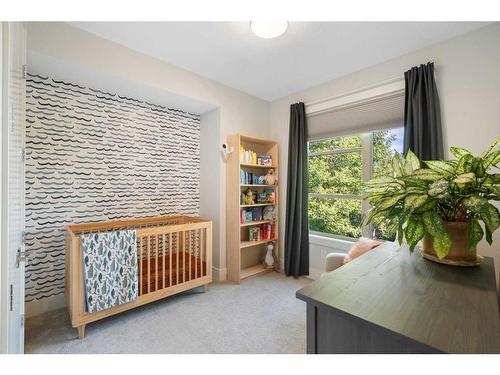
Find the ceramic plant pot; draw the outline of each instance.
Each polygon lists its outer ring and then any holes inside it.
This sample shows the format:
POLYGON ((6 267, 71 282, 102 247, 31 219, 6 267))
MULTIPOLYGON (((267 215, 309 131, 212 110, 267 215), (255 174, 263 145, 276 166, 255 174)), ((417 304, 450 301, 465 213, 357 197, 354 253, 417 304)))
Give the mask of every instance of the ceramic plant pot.
POLYGON ((469 248, 469 222, 444 222, 444 230, 449 234, 452 241, 450 252, 445 258, 439 259, 433 247, 431 237, 425 236, 423 240, 422 256, 426 259, 445 264, 459 266, 475 266, 481 264, 482 257, 477 255, 476 248, 469 248))

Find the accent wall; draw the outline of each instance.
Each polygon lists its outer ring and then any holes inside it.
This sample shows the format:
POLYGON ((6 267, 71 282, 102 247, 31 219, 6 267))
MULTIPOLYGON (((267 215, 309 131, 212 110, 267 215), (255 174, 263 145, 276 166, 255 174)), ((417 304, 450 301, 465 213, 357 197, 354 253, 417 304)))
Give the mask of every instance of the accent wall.
POLYGON ((30 257, 26 270, 26 301, 41 300, 64 292, 65 246, 65 229, 68 224, 139 217, 178 214, 199 215, 200 207, 200 116, 131 98, 40 75, 29 75, 27 80, 26 121, 26 249, 30 257))

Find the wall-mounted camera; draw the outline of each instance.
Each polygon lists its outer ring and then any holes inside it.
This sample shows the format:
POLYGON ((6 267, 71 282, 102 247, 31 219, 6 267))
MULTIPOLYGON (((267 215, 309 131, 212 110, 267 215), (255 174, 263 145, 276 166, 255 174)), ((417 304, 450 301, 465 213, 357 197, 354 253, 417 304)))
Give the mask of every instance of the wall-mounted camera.
POLYGON ((229 156, 233 151, 233 147, 228 146, 225 142, 224 144, 223 142, 221 152, 224 159, 225 160, 227 160, 229 156))

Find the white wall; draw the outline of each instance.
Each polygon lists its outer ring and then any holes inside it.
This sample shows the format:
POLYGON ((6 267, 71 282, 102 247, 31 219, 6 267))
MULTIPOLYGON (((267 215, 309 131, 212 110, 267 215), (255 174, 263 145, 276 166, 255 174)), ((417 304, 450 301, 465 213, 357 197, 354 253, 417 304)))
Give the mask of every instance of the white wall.
MULTIPOLYGON (((200 216, 203 217, 211 218, 213 222, 213 233, 219 233, 221 225, 219 215, 221 207, 221 202, 226 200, 221 199, 219 194, 221 187, 221 172, 220 168, 213 168, 221 162, 220 143, 220 110, 218 109, 206 113, 201 116, 200 125, 200 137, 201 141, 200 146, 200 216)), ((220 243, 222 239, 217 236, 213 236, 213 250, 214 278, 220 280, 226 279, 226 273, 224 268, 220 268, 222 255, 220 251, 220 243)))
POLYGON ((206 189, 206 193, 202 195, 203 212, 218 225, 218 231, 214 230, 214 260, 215 274, 225 275, 226 264, 225 247, 225 184, 226 176, 225 165, 221 158, 215 157, 213 153, 218 152, 220 144, 226 141, 228 135, 239 132, 262 137, 269 137, 269 103, 260 99, 205 78, 157 59, 150 57, 76 28, 64 23, 50 22, 31 22, 27 24, 28 36, 28 52, 88 70, 100 75, 108 75, 118 79, 123 79, 180 96, 211 104, 212 108, 218 108, 218 116, 210 118, 216 114, 204 116, 207 126, 219 124, 212 134, 206 127, 203 131, 203 137, 209 137, 201 141, 202 151, 213 163, 207 162, 202 155, 202 175, 213 177, 204 179, 201 186, 202 191, 206 189), (218 199, 219 210, 214 208, 218 199), (207 198, 211 203, 203 202, 207 198), (216 197, 209 192, 214 192, 216 197))
MULTIPOLYGON (((445 149, 453 145, 465 147, 478 154, 500 135, 500 22, 486 27, 439 44, 434 45, 352 74, 272 102, 270 109, 270 136, 280 141, 280 159, 283 166, 288 165, 287 153, 289 110, 290 104, 301 101, 306 103, 342 94, 382 82, 393 78, 403 76, 403 72, 416 65, 434 60, 436 71, 436 78, 441 104, 445 149)), ((479 248, 481 254, 495 257, 497 273, 500 274, 500 231, 496 231, 494 247, 490 247, 483 241, 479 248)), ((311 265, 321 266, 322 253, 314 243, 311 247, 311 265)), ((286 176, 281 176, 281 201, 285 202, 286 176)), ((284 233, 280 233, 282 245, 283 250, 284 233)), ((282 223, 286 222, 282 208, 282 223)))

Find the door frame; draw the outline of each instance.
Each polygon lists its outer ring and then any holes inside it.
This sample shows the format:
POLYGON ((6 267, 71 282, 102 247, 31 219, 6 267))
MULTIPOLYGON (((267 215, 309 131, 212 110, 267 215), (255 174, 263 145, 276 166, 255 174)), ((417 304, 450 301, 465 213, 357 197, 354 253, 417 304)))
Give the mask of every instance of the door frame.
MULTIPOLYGON (((6 279, 6 261, 3 247, 1 247, 1 244, 3 237, 0 229, 0 353, 7 353, 7 345, 8 337, 7 333, 8 315, 8 283, 6 279)), ((3 80, 3 51, 4 47, 3 40, 3 26, 4 22, 0 22, 0 123, 2 127, 4 123, 3 80)), ((3 158, 4 141, 3 132, 0 131, 0 173, 1 181, 5 172, 3 166, 4 165, 3 158)), ((3 199, 0 199, 0 228, 4 227, 3 208, 3 199)))
POLYGON ((22 22, 0 22, 0 113, 1 123, 0 134, 0 171, 1 183, 0 190, 1 194, 0 205, 0 353, 24 353, 24 289, 25 285, 24 276, 24 260, 18 263, 17 252, 24 253, 24 237, 23 233, 25 223, 24 200, 24 159, 22 153, 25 145, 25 81, 23 72, 26 61, 26 30, 22 22), (15 191, 20 200, 11 201, 11 191, 15 191), (11 99, 13 84, 19 91, 14 94, 19 96, 11 99), (11 166, 12 162, 19 164, 21 170, 11 166), (12 190, 11 182, 16 187, 12 190), (16 178, 22 178, 22 182, 16 178))

